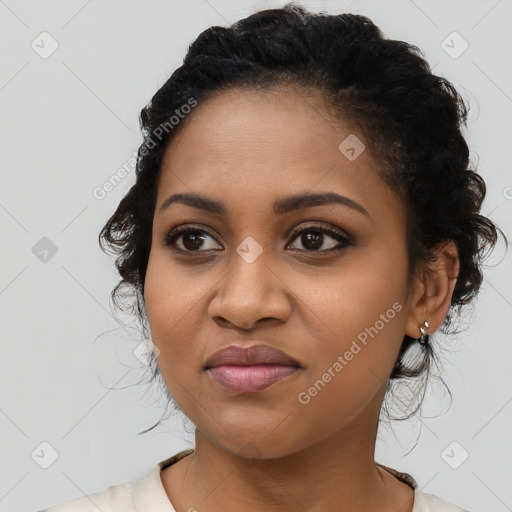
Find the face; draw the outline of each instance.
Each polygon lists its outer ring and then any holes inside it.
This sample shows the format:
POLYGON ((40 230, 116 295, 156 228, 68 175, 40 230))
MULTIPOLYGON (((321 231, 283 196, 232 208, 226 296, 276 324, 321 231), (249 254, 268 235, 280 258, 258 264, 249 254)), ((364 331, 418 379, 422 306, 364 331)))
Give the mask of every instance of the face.
POLYGON ((157 361, 170 394, 203 436, 218 447, 235 454, 250 443, 263 458, 278 457, 297 452, 324 440, 367 435, 375 429, 386 382, 396 361, 409 313, 404 211, 399 198, 376 174, 377 162, 370 156, 366 140, 347 123, 329 121, 320 98, 302 92, 275 88, 267 91, 230 90, 221 93, 196 106, 166 150, 159 184, 145 288, 146 309, 153 342, 160 351, 157 361), (205 368, 206 360, 218 350, 232 344, 246 347, 260 343, 280 350, 296 361, 299 367, 260 391, 226 389, 205 368), (189 200, 173 201, 160 211, 165 201, 174 194, 198 195, 218 204, 208 210, 189 200), (294 196, 317 196, 316 200, 285 201, 294 196), (193 231, 176 233, 177 226, 193 231))

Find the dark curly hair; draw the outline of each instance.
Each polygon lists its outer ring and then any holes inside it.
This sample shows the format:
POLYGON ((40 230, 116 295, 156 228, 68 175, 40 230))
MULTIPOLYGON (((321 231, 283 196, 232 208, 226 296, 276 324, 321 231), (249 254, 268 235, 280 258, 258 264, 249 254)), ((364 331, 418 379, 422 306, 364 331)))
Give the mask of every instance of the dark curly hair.
MULTIPOLYGON (((499 227, 479 213, 486 193, 485 181, 470 167, 468 147, 461 131, 466 125, 468 109, 454 86, 445 78, 434 75, 421 50, 412 44, 384 37, 380 29, 367 17, 348 13, 337 14, 312 13, 292 1, 282 8, 259 11, 227 27, 213 26, 203 31, 190 46, 183 62, 141 111, 140 122, 144 140, 138 151, 135 183, 102 229, 99 238, 101 248, 117 255, 116 266, 122 279, 112 291, 112 299, 119 309, 122 288, 129 287, 123 297, 132 301, 131 307, 147 333, 147 323, 143 290, 150 249, 158 182, 163 154, 174 133, 181 128, 162 130, 173 113, 188 112, 183 106, 190 105, 191 99, 200 103, 213 94, 235 87, 252 89, 284 85, 320 92, 328 113, 335 119, 348 120, 360 129, 368 142, 368 149, 379 163, 381 176, 403 201, 407 212, 406 236, 410 276, 418 261, 429 264, 440 242, 452 240, 458 249, 460 268, 448 313, 440 330, 446 334, 454 313, 474 299, 482 283, 482 261, 497 242, 499 233, 508 241, 499 227)), ((431 343, 419 347, 413 338, 405 336, 389 381, 386 396, 393 382, 427 375, 436 356, 431 343), (419 361, 412 363, 408 353, 419 350, 419 361)), ((161 377, 154 355, 150 365, 153 378, 161 377)))

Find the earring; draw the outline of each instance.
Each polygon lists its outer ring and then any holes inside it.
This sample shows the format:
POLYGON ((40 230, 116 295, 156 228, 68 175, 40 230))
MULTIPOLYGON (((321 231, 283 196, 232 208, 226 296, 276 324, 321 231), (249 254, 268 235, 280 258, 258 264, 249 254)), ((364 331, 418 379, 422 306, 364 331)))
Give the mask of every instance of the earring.
POLYGON ((422 325, 419 326, 420 333, 421 335, 419 339, 418 340, 421 345, 426 345, 428 342, 429 338, 429 334, 428 334, 426 329, 430 328, 429 327, 428 321, 424 321, 422 325))

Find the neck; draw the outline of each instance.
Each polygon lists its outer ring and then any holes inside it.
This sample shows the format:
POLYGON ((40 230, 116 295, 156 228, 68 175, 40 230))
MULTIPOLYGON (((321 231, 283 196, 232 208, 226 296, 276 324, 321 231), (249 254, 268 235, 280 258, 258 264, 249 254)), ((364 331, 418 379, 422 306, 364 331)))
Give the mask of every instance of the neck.
POLYGON ((293 512, 298 510, 321 511, 396 512, 412 512, 414 497, 412 488, 377 466, 374 460, 375 435, 369 443, 368 432, 352 426, 349 431, 345 430, 330 438, 288 455, 270 458, 250 458, 250 450, 244 457, 229 452, 212 443, 196 428, 196 445, 193 453, 168 468, 167 474, 161 478, 170 499, 177 511, 226 512, 239 512, 239 510, 293 512))

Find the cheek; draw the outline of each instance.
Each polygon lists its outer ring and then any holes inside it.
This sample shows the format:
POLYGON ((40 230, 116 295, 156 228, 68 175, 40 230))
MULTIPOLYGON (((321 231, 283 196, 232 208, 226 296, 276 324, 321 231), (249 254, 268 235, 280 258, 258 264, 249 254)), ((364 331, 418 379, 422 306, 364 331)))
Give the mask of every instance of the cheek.
POLYGON ((337 361, 338 355, 344 358, 343 380, 347 380, 364 394, 371 393, 372 388, 366 386, 369 380, 373 386, 384 384, 392 370, 402 342, 406 320, 406 305, 407 279, 405 254, 399 251, 392 251, 381 248, 374 251, 362 251, 349 261, 343 269, 316 281, 313 288, 312 284, 305 281, 300 284, 301 289, 310 291, 304 311, 310 316, 306 323, 317 326, 319 330, 314 349, 317 355, 311 359, 314 363, 315 371, 319 376, 337 361))
POLYGON ((201 372, 202 355, 198 344, 194 342, 205 306, 208 291, 216 282, 198 278, 198 271, 185 270, 172 262, 170 255, 157 249, 150 254, 146 275, 144 293, 148 322, 153 343, 160 351, 157 362, 168 390, 180 408, 190 409, 190 404, 185 407, 190 399, 190 391, 196 387, 198 376, 201 372))
MULTIPOLYGON (((146 310, 152 342, 159 351, 156 361, 167 389, 175 403, 183 410, 184 404, 182 400, 186 399, 181 390, 191 389, 190 369, 187 365, 187 348, 185 344, 180 344, 180 340, 184 339, 180 331, 182 324, 179 319, 187 313, 182 309, 183 303, 178 297, 163 285, 164 281, 155 274, 147 273, 145 292, 146 310)), ((188 352, 190 359, 190 345, 188 352)))
POLYGON ((180 329, 189 322, 198 308, 193 306, 198 304, 208 288, 204 280, 198 277, 198 271, 192 270, 185 270, 172 261, 172 257, 165 250, 157 248, 151 250, 146 274, 144 295, 148 320, 152 328, 159 337, 166 331, 180 329))
POLYGON ((182 352, 184 357, 184 348, 180 344, 180 340, 187 339, 183 334, 194 310, 195 295, 188 286, 193 286, 193 282, 187 284, 183 277, 183 273, 178 272, 175 265, 170 265, 165 256, 152 251, 149 259, 145 282, 144 294, 146 311, 153 343, 159 348, 160 352, 158 363, 168 369, 169 364, 174 364, 179 367, 182 352))
POLYGON ((322 332, 318 333, 310 361, 307 381, 299 391, 302 410, 297 413, 308 421, 302 425, 313 432, 331 432, 355 419, 372 403, 370 410, 378 410, 386 383, 395 363, 403 337, 405 318, 405 308, 402 297, 403 291, 401 286, 383 287, 382 280, 379 284, 377 267, 374 271, 359 275, 358 279, 340 279, 331 283, 322 290, 322 301, 316 304, 310 303, 311 318, 305 322, 318 324, 318 316, 322 319, 322 332))

